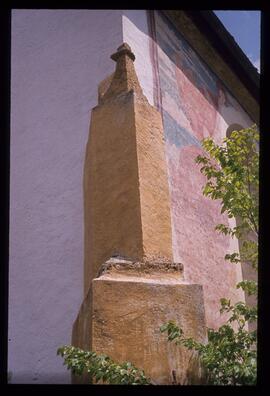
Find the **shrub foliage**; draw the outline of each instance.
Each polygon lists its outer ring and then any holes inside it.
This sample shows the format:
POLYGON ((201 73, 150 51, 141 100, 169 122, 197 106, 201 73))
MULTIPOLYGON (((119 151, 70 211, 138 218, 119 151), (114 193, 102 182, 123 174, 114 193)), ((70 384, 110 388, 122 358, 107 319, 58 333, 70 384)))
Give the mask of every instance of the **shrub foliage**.
MULTIPOLYGON (((227 213, 228 217, 237 219, 236 226, 232 228, 224 224, 219 224, 215 227, 218 232, 238 238, 241 245, 240 254, 237 252, 225 255, 225 259, 234 264, 242 261, 249 262, 256 270, 258 265, 258 220, 259 156, 258 152, 259 140, 258 128, 254 127, 237 131, 233 131, 230 138, 224 138, 222 146, 218 145, 210 138, 204 139, 202 145, 207 154, 197 156, 196 163, 202 165, 200 170, 207 177, 207 182, 203 189, 203 194, 214 200, 221 200, 221 213, 227 213)), ((207 383, 217 385, 255 385, 257 376, 257 331, 248 331, 248 324, 257 320, 257 307, 248 306, 245 302, 240 301, 233 305, 230 300, 224 298, 220 300, 221 306, 220 312, 230 314, 226 324, 222 325, 218 330, 208 329, 208 342, 204 344, 197 342, 191 338, 185 338, 182 329, 178 327, 176 323, 170 321, 161 327, 161 332, 167 332, 168 341, 183 345, 189 349, 197 350, 207 374, 207 383)), ((257 282, 250 280, 243 280, 235 286, 241 288, 249 295, 257 295, 257 282)))
POLYGON ((143 371, 138 369, 130 362, 125 362, 121 364, 115 363, 109 356, 102 354, 98 354, 91 351, 85 351, 79 348, 68 345, 58 348, 57 354, 64 358, 64 364, 71 370, 73 374, 80 376, 84 373, 89 374, 89 384, 93 381, 96 383, 100 382, 109 384, 136 385, 146 385, 150 383, 149 379, 145 375, 143 371))

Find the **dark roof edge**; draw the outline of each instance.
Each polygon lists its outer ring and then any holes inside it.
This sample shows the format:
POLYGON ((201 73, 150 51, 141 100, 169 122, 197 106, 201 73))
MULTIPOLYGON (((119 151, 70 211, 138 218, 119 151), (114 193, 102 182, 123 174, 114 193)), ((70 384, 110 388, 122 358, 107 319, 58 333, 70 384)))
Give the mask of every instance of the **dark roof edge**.
POLYGON ((256 101, 259 102, 260 92, 259 94, 260 80, 260 76, 256 69, 248 58, 241 49, 213 11, 185 11, 185 12, 190 19, 194 22, 199 30, 205 35, 212 46, 234 72, 256 101))

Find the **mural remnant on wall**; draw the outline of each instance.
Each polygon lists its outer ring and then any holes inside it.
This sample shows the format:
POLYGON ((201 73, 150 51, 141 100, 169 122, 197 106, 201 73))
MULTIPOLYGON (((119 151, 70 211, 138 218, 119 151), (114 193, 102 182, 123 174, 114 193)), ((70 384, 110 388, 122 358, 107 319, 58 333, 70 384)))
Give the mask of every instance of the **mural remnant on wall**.
POLYGON ((225 296, 234 300, 243 298, 242 292, 236 291, 235 285, 241 278, 241 267, 233 266, 224 260, 225 253, 238 250, 237 242, 218 234, 214 229, 215 225, 219 223, 228 224, 228 218, 220 213, 220 204, 202 196, 202 188, 205 183, 205 179, 200 173, 199 168, 195 163, 196 156, 202 152, 200 141, 206 137, 211 137, 219 144, 226 135, 226 128, 233 122, 240 122, 244 127, 252 125, 252 121, 216 76, 200 58, 166 17, 160 11, 154 11, 154 29, 156 45, 156 65, 160 94, 156 99, 156 106, 161 109, 163 119, 171 200, 174 260, 184 263, 186 279, 203 284, 206 302, 206 317, 208 326, 216 327, 224 320, 219 313, 219 299, 225 296))

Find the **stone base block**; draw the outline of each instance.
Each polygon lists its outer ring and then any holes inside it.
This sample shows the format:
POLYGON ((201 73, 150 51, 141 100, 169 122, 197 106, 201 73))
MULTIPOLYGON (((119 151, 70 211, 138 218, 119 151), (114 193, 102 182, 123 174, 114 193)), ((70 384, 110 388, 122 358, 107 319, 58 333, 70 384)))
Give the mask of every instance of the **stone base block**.
POLYGON ((195 353, 184 348, 168 342, 165 334, 160 332, 160 326, 170 320, 176 321, 182 328, 186 336, 190 336, 203 343, 206 339, 206 330, 202 286, 185 282, 179 271, 165 268, 161 271, 152 267, 149 271, 142 266, 136 268, 132 267, 127 271, 114 265, 104 271, 99 278, 93 279, 91 294, 86 297, 74 327, 73 338, 81 341, 78 346, 85 347, 91 345, 90 349, 98 353, 105 353, 117 362, 131 361, 136 367, 143 369, 148 377, 156 384, 198 384, 203 382, 203 375, 195 353), (89 313, 92 308, 90 329, 89 313), (89 337, 91 333, 91 341, 89 345, 89 337))

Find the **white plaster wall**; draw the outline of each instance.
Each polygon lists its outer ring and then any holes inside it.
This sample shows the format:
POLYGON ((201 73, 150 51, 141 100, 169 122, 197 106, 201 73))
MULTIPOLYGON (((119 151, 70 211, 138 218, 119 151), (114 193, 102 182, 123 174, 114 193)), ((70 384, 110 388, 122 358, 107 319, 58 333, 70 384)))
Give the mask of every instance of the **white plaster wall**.
POLYGON ((147 10, 123 10, 123 41, 129 44, 135 56, 135 61, 134 63, 136 72, 143 91, 148 100, 151 105, 154 105, 153 92, 153 74, 150 55, 150 42, 148 25, 147 20, 147 10))
POLYGON ((85 146, 88 135, 90 109, 97 104, 97 84, 114 70, 115 63, 109 57, 122 42, 122 12, 117 10, 12 10, 11 116, 10 224, 9 305, 9 343, 8 365, 12 383, 70 383, 70 374, 62 364, 63 360, 55 354, 60 345, 70 343, 72 326, 83 298, 83 210, 82 177, 85 146))

